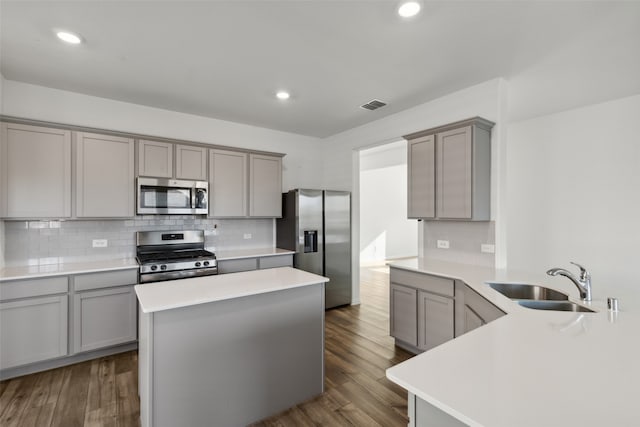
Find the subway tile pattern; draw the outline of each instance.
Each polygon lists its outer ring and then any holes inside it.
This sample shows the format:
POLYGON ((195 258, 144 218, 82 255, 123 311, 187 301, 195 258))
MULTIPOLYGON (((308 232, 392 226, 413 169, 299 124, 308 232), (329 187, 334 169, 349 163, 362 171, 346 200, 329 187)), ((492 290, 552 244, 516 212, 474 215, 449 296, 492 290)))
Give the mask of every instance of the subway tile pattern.
POLYGON ((4 261, 6 267, 97 261, 118 258, 118 259, 135 257, 135 232, 151 230, 176 230, 199 229, 205 230, 205 244, 208 249, 214 251, 221 249, 232 250, 271 247, 275 241, 273 219, 211 219, 187 215, 176 216, 156 215, 147 215, 125 220, 29 221, 4 221, 5 252, 4 261), (104 248, 92 248, 93 239, 108 239, 108 246, 104 248), (251 234, 251 239, 244 239, 244 234, 251 234))
POLYGON ((431 221, 425 221, 423 228, 424 257, 446 261, 491 267, 495 267, 495 255, 488 253, 480 253, 480 244, 495 244, 495 222, 431 221), (437 249, 437 240, 448 240, 450 244, 449 249, 437 249))

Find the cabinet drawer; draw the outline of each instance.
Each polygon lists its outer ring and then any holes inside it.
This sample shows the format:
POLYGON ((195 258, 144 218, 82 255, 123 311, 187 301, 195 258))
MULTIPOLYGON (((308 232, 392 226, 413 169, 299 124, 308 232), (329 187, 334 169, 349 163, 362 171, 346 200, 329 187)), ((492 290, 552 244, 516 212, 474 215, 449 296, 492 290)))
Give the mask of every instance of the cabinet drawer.
POLYGON ((422 290, 446 296, 453 297, 454 295, 454 280, 420 273, 416 273, 394 268, 390 268, 390 278, 391 282, 413 287, 422 290))
POLYGON ((293 267, 293 256, 291 253, 290 255, 272 256, 267 257, 263 257, 259 259, 259 268, 264 269, 280 267, 293 267))
POLYGON ((258 267, 258 258, 247 258, 245 259, 238 259, 218 261, 218 269, 220 274, 238 272, 256 270, 258 267))
POLYGON ((129 269, 127 270, 121 270, 105 272, 93 273, 78 275, 74 277, 74 287, 75 291, 81 291, 95 289, 118 286, 136 284, 138 269, 129 269))
POLYGON ((490 322, 504 315, 505 313, 497 307, 476 292, 470 287, 465 285, 464 298, 465 305, 471 309, 474 312, 486 323, 490 322))
POLYGON ((22 298, 55 294, 64 293, 68 292, 68 280, 67 276, 52 277, 1 282, 0 285, 0 301, 22 298))

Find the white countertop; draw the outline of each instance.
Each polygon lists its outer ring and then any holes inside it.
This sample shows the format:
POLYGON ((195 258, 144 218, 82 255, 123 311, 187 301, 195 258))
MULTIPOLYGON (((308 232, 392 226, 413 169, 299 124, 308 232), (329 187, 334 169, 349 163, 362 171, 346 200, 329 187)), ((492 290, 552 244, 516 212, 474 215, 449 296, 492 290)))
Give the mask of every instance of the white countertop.
POLYGON ((276 268, 184 279, 179 280, 136 285, 135 290, 143 312, 148 313, 212 302, 277 291, 327 282, 328 278, 289 267, 276 268))
POLYGON ((280 255, 295 254, 295 251, 287 250, 278 248, 270 247, 265 248, 250 249, 234 250, 221 250, 213 251, 216 255, 216 260, 226 260, 259 257, 275 256, 280 255))
POLYGON ((501 318, 387 370, 388 378, 417 396, 471 426, 506 427, 519 426, 617 426, 640 426, 640 412, 637 408, 640 397, 640 311, 624 311, 625 300, 620 299, 621 311, 615 316, 607 311, 605 299, 596 296, 589 305, 597 313, 574 313, 533 310, 522 307, 490 288, 485 281, 509 281, 538 284, 563 291, 575 302, 579 302, 577 288, 565 278, 554 278, 541 274, 524 273, 419 259, 391 263, 394 267, 460 279, 508 314, 501 318))
MULTIPOLYGON (((93 272, 139 268, 135 259, 119 259, 96 261, 53 264, 29 266, 25 266, 7 267, 0 270, 0 282, 4 281, 64 275, 89 273, 93 272)), ((226 260, 294 254, 294 251, 271 247, 264 248, 235 250, 222 250, 215 252, 217 260, 226 260)))
POLYGON ((29 266, 9 267, 0 270, 0 282, 4 281, 64 275, 89 273, 93 272, 117 270, 130 269, 137 269, 138 265, 135 259, 114 259, 111 260, 71 263, 29 266))

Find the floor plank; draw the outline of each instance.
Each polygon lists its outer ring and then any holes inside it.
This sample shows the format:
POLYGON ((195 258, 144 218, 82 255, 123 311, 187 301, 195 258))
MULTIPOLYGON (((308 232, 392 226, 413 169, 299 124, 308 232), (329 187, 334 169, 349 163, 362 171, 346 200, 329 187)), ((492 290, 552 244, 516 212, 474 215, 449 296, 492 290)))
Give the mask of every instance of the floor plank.
MULTIPOLYGON (((323 394, 255 424, 259 426, 295 427, 302 426, 365 426, 404 427, 407 423, 407 392, 385 378, 385 369, 411 357, 410 353, 394 346, 393 340, 389 335, 389 267, 369 267, 361 269, 361 305, 342 307, 327 311, 325 318, 325 390, 323 394)), ((65 367, 0 382, 0 427, 54 427, 99 426, 136 427, 140 426, 137 375, 137 351, 105 357, 65 367)))

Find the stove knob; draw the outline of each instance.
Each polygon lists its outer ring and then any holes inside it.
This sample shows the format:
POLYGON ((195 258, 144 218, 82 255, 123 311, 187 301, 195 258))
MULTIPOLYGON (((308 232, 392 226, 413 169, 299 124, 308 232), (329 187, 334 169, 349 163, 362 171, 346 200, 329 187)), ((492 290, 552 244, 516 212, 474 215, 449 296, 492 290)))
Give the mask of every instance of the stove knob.
POLYGON ((209 261, 204 261, 204 266, 208 266, 209 265, 209 261))
POLYGON ((196 267, 200 267, 201 265, 201 263, 200 262, 196 262, 195 265, 196 267))
POLYGON ((166 265, 162 265, 160 266, 161 270, 166 270, 167 268, 167 266, 166 265))
POLYGON ((158 268, 157 265, 153 265, 150 267, 152 271, 158 270, 156 269, 158 268))

